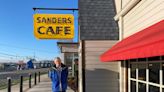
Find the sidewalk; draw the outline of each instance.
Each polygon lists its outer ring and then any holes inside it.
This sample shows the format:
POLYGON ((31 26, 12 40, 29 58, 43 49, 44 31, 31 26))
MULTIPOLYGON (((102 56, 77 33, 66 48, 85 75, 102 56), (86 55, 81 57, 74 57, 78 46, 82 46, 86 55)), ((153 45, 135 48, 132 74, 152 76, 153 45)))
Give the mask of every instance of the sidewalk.
MULTIPOLYGON (((27 92, 52 92, 51 87, 51 82, 47 75, 41 77, 41 82, 32 88, 26 91, 27 92)), ((67 92, 75 92, 69 88, 68 88, 67 92)))

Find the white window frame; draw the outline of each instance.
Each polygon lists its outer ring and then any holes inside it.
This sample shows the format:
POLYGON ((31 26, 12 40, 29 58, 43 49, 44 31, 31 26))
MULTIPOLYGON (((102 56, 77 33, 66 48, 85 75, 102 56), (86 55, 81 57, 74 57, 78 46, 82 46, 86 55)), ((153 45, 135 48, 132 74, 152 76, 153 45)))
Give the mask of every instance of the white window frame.
POLYGON ((158 92, 162 92, 162 89, 164 89, 163 80, 164 79, 162 67, 162 63, 164 63, 164 62, 160 56, 160 60, 156 61, 148 61, 148 59, 145 59, 147 60, 142 62, 141 60, 139 63, 137 58, 136 62, 130 62, 132 61, 128 60, 128 92, 131 92, 131 81, 135 81, 136 83, 136 92, 138 92, 138 84, 139 82, 142 83, 146 84, 146 92, 149 92, 149 85, 155 86, 160 88, 159 89, 160 91, 158 92), (135 78, 131 78, 131 73, 130 64, 134 64, 132 63, 138 63, 136 64, 141 63, 146 63, 146 81, 142 80, 138 80, 138 66, 136 69, 136 80, 135 78), (151 82, 149 82, 149 74, 148 63, 156 63, 159 62, 160 64, 160 69, 159 73, 160 75, 159 74, 160 78, 159 80, 160 80, 159 84, 151 82))

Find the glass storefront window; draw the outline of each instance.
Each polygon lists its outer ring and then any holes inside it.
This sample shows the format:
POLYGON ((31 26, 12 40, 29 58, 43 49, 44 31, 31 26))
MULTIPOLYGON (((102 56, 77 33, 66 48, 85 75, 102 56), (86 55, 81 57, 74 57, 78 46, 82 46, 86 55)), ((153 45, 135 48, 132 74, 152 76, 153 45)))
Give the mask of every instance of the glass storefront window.
POLYGON ((131 72, 131 78, 135 78, 136 80, 136 72, 137 64, 131 64, 130 66, 131 70, 130 68, 131 72))
POLYGON ((136 92, 136 82, 135 81, 131 81, 131 92, 136 92))
POLYGON ((138 86, 138 92, 146 92, 146 84, 142 83, 139 83, 138 86))
MULTIPOLYGON (((145 58, 134 60, 134 62, 129 62, 130 64, 130 72, 129 70, 130 74, 129 76, 130 84, 130 91, 128 92, 136 92, 137 89, 138 91, 139 92, 164 92, 164 66, 164 62, 162 59, 161 62, 159 57, 151 57, 153 58, 143 59, 145 58), (160 81, 160 76, 162 77, 163 81, 162 81, 160 81), (161 75, 160 74, 160 68, 162 71, 161 75), (163 85, 160 85, 161 82, 163 83, 163 85), (162 88, 161 90, 159 89, 162 88)), ((164 57, 164 56, 162 57, 163 59, 164 57)))
POLYGON ((160 91, 159 87, 149 85, 149 92, 160 92, 160 91))
MULTIPOLYGON (((162 63, 162 64, 163 76, 162 74, 163 78, 162 76, 163 80, 163 86, 164 84, 164 63, 162 63)), ((163 91, 164 92, 164 88, 163 91)))
POLYGON ((160 67, 160 63, 149 63, 149 82, 151 82, 159 84, 159 77, 160 73, 159 75, 160 67))
POLYGON ((138 78, 139 80, 143 80, 146 81, 146 63, 142 63, 144 64, 138 64, 138 78))

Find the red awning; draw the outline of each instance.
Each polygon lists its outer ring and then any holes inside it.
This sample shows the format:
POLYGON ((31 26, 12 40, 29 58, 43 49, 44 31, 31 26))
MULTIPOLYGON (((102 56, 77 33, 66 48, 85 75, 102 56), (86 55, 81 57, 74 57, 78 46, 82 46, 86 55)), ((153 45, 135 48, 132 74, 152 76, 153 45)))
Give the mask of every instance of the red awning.
POLYGON ((114 46, 103 54, 102 53, 101 58, 100 56, 101 61, 106 62, 111 61, 126 60, 130 59, 143 58, 156 56, 160 56, 164 55, 164 20, 161 21, 137 33, 121 41, 114 46))

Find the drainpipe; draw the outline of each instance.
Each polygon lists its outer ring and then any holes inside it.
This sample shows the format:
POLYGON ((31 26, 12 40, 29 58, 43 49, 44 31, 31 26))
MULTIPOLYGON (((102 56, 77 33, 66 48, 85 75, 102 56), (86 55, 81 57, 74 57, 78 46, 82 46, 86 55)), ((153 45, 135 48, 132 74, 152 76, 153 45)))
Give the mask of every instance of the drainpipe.
MULTIPOLYGON (((122 68, 123 70, 122 65, 122 61, 120 61, 119 64, 119 84, 120 88, 119 86, 120 92, 126 92, 122 89, 124 89, 123 86, 123 85, 124 79, 123 81, 124 76, 123 78, 124 75, 122 75, 122 68)), ((118 25, 119 23, 119 41, 123 40, 123 28, 124 30, 123 25, 123 17, 121 16, 119 16, 118 25)), ((122 11, 122 2, 124 1, 120 0, 120 11, 122 11)), ((119 14, 118 12, 116 16, 119 14)))
POLYGON ((83 87, 84 89, 83 84, 83 58, 82 60, 83 56, 82 48, 83 50, 82 46, 83 42, 81 39, 79 42, 80 43, 79 50, 79 68, 78 66, 79 70, 78 68, 79 72, 79 92, 83 92, 83 87))
POLYGON ((142 0, 132 0, 118 13, 114 18, 115 20, 119 20, 120 16, 124 16, 125 15, 134 7, 142 0))
POLYGON ((123 40, 124 36, 123 38, 124 29, 123 22, 123 17, 121 15, 119 18, 119 41, 123 40))
MULTIPOLYGON (((124 38, 124 18, 123 20, 124 15, 125 15, 133 8, 142 0, 131 0, 123 9, 122 4, 123 0, 121 0, 121 4, 120 7, 121 5, 120 9, 121 8, 119 13, 117 13, 117 14, 114 18, 117 22, 118 20, 119 26, 119 41, 123 40, 124 38)), ((127 91, 126 88, 126 81, 125 70, 126 72, 125 65, 127 67, 125 64, 126 61, 120 61, 119 65, 120 67, 120 71, 119 69, 120 73, 119 76, 120 74, 120 92, 126 92, 127 91), (123 72, 124 75, 122 75, 123 72), (123 63, 123 67, 122 65, 123 63)))
MULTIPOLYGON (((120 92, 124 92, 123 89, 124 89, 122 83, 123 85, 124 80, 123 82, 123 76, 125 75, 122 75, 122 69, 123 69, 122 65, 122 61, 120 61, 119 64, 119 73, 120 71, 119 75, 119 79, 120 83, 119 81, 120 85, 120 92)), ((123 38, 123 18, 124 17, 120 16, 118 21, 119 25, 119 40, 120 42, 123 38)), ((122 7, 122 0, 121 1, 121 9, 122 7)))

